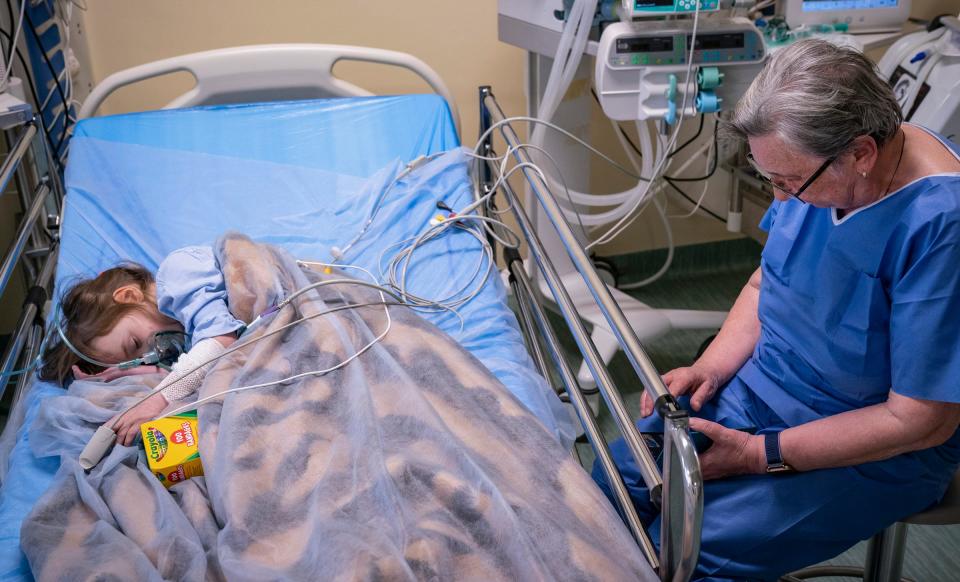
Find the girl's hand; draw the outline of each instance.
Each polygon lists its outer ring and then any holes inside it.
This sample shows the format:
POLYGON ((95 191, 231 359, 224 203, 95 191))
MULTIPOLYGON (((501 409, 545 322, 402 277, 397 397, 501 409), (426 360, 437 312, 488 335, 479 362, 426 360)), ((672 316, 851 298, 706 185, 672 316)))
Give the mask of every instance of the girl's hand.
MULTIPOLYGON (((713 398, 722 383, 719 376, 695 364, 693 366, 674 369, 664 374, 662 378, 669 392, 676 397, 689 393, 691 397, 690 404, 694 411, 699 411, 704 403, 713 398)), ((645 390, 640 403, 641 417, 646 417, 653 413, 654 403, 645 390)))
POLYGON ((761 474, 766 472, 766 455, 762 436, 726 428, 719 424, 699 418, 689 418, 690 429, 703 433, 714 442, 707 451, 700 455, 700 463, 704 480, 716 479, 728 476, 747 474, 761 474))
POLYGON ((119 417, 119 421, 111 427, 117 435, 117 442, 125 446, 131 446, 140 430, 141 424, 158 416, 169 404, 162 394, 157 392, 124 414, 115 416, 109 423, 113 423, 119 417))

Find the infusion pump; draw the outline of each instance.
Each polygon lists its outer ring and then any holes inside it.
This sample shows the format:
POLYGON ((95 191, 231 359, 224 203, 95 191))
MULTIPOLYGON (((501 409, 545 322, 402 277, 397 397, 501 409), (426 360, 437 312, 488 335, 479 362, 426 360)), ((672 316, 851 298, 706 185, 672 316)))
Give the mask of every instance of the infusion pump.
POLYGON ((663 118, 672 123, 686 98, 685 115, 718 111, 726 104, 736 102, 762 67, 766 54, 762 35, 749 20, 741 18, 700 19, 694 39, 693 20, 633 23, 621 22, 611 24, 604 31, 599 42, 595 70, 595 85, 602 108, 608 117, 618 120, 663 118), (685 84, 691 41, 693 46, 690 82, 685 84))

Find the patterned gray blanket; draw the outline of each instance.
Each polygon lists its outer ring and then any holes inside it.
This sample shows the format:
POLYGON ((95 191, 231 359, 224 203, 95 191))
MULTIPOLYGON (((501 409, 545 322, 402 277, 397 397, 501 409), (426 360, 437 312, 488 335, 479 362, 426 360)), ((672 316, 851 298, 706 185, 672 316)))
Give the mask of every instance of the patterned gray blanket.
MULTIPOLYGON (((47 399, 29 436, 36 454, 61 454, 62 465, 52 488, 39 501, 22 527, 22 547, 38 580, 656 580, 613 508, 574 459, 474 357, 407 308, 393 306, 389 334, 360 357, 335 372, 222 396, 199 408, 199 447, 206 474, 165 489, 147 467, 142 447, 117 447, 88 475, 80 469, 75 458, 96 427, 157 385, 157 376, 132 376, 109 382, 74 382, 65 396, 47 399)), ((207 376, 198 397, 329 367, 349 357, 384 331, 388 319, 381 305, 320 315, 224 357, 207 376)), ((340 272, 325 274, 303 269, 284 253, 235 235, 219 241, 217 251, 227 279, 231 310, 246 322, 282 295, 324 278, 345 278, 340 272)), ((239 341, 260 337, 290 322, 343 304, 381 301, 377 290, 338 283, 306 293, 239 341)))

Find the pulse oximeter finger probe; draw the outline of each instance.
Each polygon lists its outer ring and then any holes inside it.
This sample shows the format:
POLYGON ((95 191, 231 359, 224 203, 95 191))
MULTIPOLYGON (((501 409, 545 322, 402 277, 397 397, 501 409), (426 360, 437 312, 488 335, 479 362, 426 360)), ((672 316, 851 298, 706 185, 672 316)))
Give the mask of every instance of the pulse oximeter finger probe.
POLYGON ((79 457, 79 463, 82 469, 88 472, 99 463, 112 447, 116 440, 117 436, 113 429, 107 423, 99 427, 91 439, 84 448, 79 457))

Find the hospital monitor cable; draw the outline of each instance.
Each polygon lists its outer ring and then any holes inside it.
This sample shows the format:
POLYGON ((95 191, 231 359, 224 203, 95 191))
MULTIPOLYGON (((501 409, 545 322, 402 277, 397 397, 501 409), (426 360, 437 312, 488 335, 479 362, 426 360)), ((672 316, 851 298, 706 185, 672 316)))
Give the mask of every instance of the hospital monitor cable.
MULTIPOLYGON (((681 177, 664 175, 663 179, 684 198, 695 207, 688 215, 669 215, 673 218, 686 218, 691 216, 699 210, 726 224, 726 219, 703 207, 702 203, 706 190, 706 183, 703 191, 698 201, 694 200, 677 186, 675 182, 706 182, 715 174, 718 164, 717 122, 715 121, 712 139, 707 148, 713 150, 713 156, 707 156, 708 167, 705 175, 694 177, 681 177)), ((705 116, 701 113, 699 126, 695 135, 674 150, 670 155, 674 156, 688 146, 700 136, 704 125, 703 121, 705 116)), ((642 155, 637 147, 623 129, 618 124, 617 129, 629 145, 637 155, 642 155)), ((698 151, 692 158, 700 153, 698 151)))
MULTIPOLYGON (((700 16, 700 3, 696 1, 690 40, 687 67, 684 83, 683 97, 678 113, 678 119, 671 136, 664 151, 669 152, 676 144, 683 122, 686 117, 686 109, 690 91, 691 76, 693 65, 695 48, 700 16)), ((597 245, 608 243, 623 232, 639 215, 636 211, 646 202, 642 199, 636 201, 632 209, 612 227, 605 233, 585 247, 585 251, 597 245)), ((657 161, 651 179, 655 181, 666 168, 666 163, 669 157, 662 154, 657 161)))
MULTIPOLYGON (((468 302, 481 292, 496 264, 491 245, 471 223, 479 223, 498 243, 519 249, 520 238, 505 224, 498 220, 473 213, 485 200, 479 199, 466 207, 456 212, 443 202, 438 202, 438 208, 449 210, 449 216, 438 215, 430 220, 428 229, 420 235, 396 242, 382 250, 377 262, 380 273, 380 280, 398 292, 404 301, 416 309, 449 309, 460 318, 461 332, 465 323, 455 309, 468 302), (427 299, 416 295, 409 291, 407 282, 414 255, 422 246, 446 233, 453 228, 464 230, 478 241, 482 250, 475 269, 462 286, 440 298, 427 299), (384 256, 397 247, 401 248, 390 260, 384 269, 384 256), (493 225, 509 234, 508 241, 491 229, 493 225)), ((438 153, 428 156, 421 156, 411 162, 377 195, 359 232, 342 247, 335 246, 330 249, 334 265, 339 263, 352 248, 365 236, 376 219, 386 196, 401 179, 422 165, 443 154, 438 153)))
MULTIPOLYGON (((477 161, 485 159, 502 160, 515 151, 527 148, 543 151, 542 147, 531 144, 522 144, 511 147, 504 155, 490 158, 477 154, 484 142, 494 130, 504 125, 517 121, 524 121, 533 124, 540 124, 552 129, 566 136, 595 155, 599 157, 626 175, 642 181, 650 181, 650 177, 644 176, 640 173, 628 169, 582 139, 561 127, 541 119, 527 116, 513 116, 499 121, 493 124, 482 134, 475 147, 473 156, 475 160, 473 172, 477 173, 477 161)), ((563 183, 567 199, 573 207, 572 212, 582 227, 584 223, 580 219, 580 215, 564 182, 563 183)), ((589 249, 591 245, 586 245, 585 250, 589 249)), ((544 177, 541 170, 539 176, 544 177)), ((653 281, 645 281, 646 284, 653 281)))

